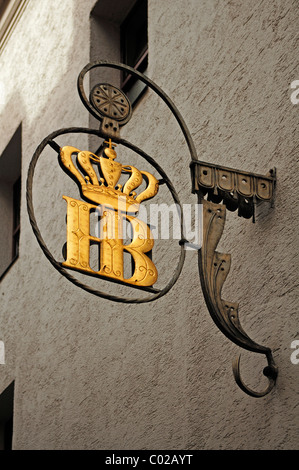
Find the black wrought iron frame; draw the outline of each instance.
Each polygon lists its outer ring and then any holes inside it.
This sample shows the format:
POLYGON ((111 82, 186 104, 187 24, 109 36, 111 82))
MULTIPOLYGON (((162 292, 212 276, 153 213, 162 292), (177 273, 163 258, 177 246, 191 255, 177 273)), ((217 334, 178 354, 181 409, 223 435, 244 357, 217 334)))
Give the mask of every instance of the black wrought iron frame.
MULTIPOLYGON (((270 348, 256 344, 243 330, 240 323, 238 313, 238 304, 226 301, 221 298, 221 290, 230 268, 230 255, 218 253, 216 249, 224 228, 226 213, 225 201, 231 210, 238 209, 240 215, 247 218, 253 217, 255 204, 264 201, 273 203, 276 175, 274 169, 266 176, 247 173, 251 187, 247 185, 244 189, 237 186, 231 187, 212 180, 201 179, 198 175, 200 165, 211 168, 211 171, 226 171, 228 179, 232 181, 235 175, 243 172, 206 163, 199 162, 193 140, 184 119, 175 105, 162 89, 146 76, 129 66, 115 62, 103 61, 96 61, 88 64, 83 68, 78 77, 78 93, 85 107, 97 119, 102 121, 103 117, 96 108, 91 105, 86 95, 83 82, 85 75, 93 69, 107 67, 127 72, 143 82, 161 98, 173 114, 184 136, 189 152, 191 160, 190 164, 192 183, 192 192, 197 193, 199 203, 203 205, 204 222, 203 227, 203 243, 201 248, 193 247, 198 250, 199 273, 202 289, 208 310, 215 323, 225 336, 241 348, 257 353, 265 355, 268 363, 263 372, 269 382, 267 389, 259 393, 251 389, 242 381, 240 373, 240 356, 233 362, 233 371, 236 382, 244 392, 253 397, 262 397, 268 394, 273 388, 276 382, 278 371, 270 348), (208 200, 204 198, 207 193, 208 200)), ((61 135, 71 133, 79 133, 90 134, 103 138, 109 137, 109 131, 102 128, 99 130, 75 127, 58 130, 47 136, 36 149, 29 166, 27 181, 27 206, 30 222, 38 242, 45 255, 54 267, 64 276, 75 285, 92 294, 112 301, 126 303, 142 303, 157 300, 167 293, 174 285, 181 273, 185 258, 185 244, 189 243, 184 234, 183 210, 180 210, 181 224, 180 257, 175 271, 172 278, 164 288, 158 291, 152 289, 152 295, 144 298, 126 298, 108 294, 85 285, 63 268, 60 262, 56 261, 50 252, 42 237, 35 218, 32 195, 34 173, 36 165, 47 144, 59 153, 60 147, 55 139, 61 135)), ((142 150, 129 142, 121 138, 114 131, 113 139, 116 143, 126 146, 138 154, 154 167, 161 176, 160 184, 166 184, 176 204, 181 208, 181 204, 177 193, 166 173, 156 161, 142 150)))

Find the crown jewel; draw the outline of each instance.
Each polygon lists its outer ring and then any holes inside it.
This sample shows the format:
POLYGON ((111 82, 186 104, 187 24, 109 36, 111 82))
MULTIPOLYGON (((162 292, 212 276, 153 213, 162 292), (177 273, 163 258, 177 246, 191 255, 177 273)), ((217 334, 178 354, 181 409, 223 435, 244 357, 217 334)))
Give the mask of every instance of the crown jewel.
POLYGON ((117 155, 113 147, 114 145, 109 138, 109 142, 105 141, 108 146, 104 148, 103 155, 99 157, 89 151, 83 151, 71 146, 66 146, 60 149, 59 160, 63 170, 67 172, 81 187, 81 191, 84 197, 96 204, 108 205, 117 210, 120 206, 128 212, 137 212, 142 201, 153 198, 157 194, 159 187, 158 180, 150 173, 146 171, 140 171, 136 167, 129 165, 122 165, 121 163, 114 161, 117 155), (128 174, 128 179, 124 185, 118 184, 121 174, 128 174), (147 185, 143 191, 138 194, 135 191, 142 183, 144 179, 147 185), (73 155, 76 155, 77 168, 73 161, 73 155), (99 176, 97 174, 96 169, 97 167, 99 176))

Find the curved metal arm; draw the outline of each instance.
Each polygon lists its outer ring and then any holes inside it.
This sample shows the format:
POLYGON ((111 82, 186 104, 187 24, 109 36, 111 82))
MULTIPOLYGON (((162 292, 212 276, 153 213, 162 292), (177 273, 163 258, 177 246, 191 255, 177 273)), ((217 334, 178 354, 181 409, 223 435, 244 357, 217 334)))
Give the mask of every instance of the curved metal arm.
POLYGON ((239 346, 247 350, 258 353, 265 354, 268 360, 268 367, 264 369, 264 373, 269 379, 270 383, 268 388, 262 393, 255 392, 248 388, 243 382, 240 375, 239 359, 234 363, 233 370, 235 379, 237 383, 244 392, 251 396, 260 397, 264 396, 272 390, 277 376, 277 372, 272 355, 271 350, 252 341, 242 328, 239 320, 238 311, 238 304, 222 299, 221 294, 223 285, 229 272, 231 263, 231 255, 217 252, 216 248, 222 235, 225 223, 226 213, 226 207, 222 204, 217 204, 200 198, 200 201, 203 205, 203 232, 202 247, 199 251, 199 269, 202 288, 208 309, 212 318, 220 330, 233 342, 239 346))
POLYGON ((121 63, 110 61, 99 60, 88 63, 81 71, 78 77, 77 84, 78 91, 81 101, 89 112, 97 119, 102 119, 101 115, 92 107, 91 107, 84 90, 83 80, 86 74, 93 69, 98 67, 111 68, 127 72, 135 77, 144 83, 156 93, 165 103, 173 114, 179 125, 185 138, 190 154, 192 162, 198 160, 195 146, 188 128, 180 112, 173 102, 169 97, 156 83, 140 72, 129 66, 121 63))
POLYGON ((278 370, 276 366, 271 352, 270 351, 267 355, 268 366, 264 368, 263 373, 268 379, 269 383, 267 388, 262 392, 258 392, 254 391, 245 384, 242 379, 240 373, 240 360, 241 356, 237 357, 233 362, 233 372, 236 382, 241 389, 248 395, 256 398, 260 398, 266 395, 272 390, 276 383, 276 379, 278 374, 278 370))

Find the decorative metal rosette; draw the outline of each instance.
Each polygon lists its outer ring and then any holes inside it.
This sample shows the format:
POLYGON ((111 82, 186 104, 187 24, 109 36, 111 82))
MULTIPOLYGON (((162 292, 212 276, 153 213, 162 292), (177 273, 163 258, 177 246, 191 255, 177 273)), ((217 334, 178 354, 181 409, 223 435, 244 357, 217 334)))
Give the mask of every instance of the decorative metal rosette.
POLYGON ((126 96, 121 90, 116 87, 106 83, 102 83, 94 86, 90 94, 90 100, 92 104, 96 109, 103 117, 107 117, 114 120, 118 121, 120 125, 124 124, 130 119, 132 111, 130 102, 126 96))

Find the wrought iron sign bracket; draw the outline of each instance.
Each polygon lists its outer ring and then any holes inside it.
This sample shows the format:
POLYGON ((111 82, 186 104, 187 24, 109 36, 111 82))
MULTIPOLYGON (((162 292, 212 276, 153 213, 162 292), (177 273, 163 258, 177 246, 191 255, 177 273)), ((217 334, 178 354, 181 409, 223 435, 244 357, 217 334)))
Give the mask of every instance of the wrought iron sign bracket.
POLYGON ((100 129, 72 128, 61 129, 53 132, 39 144, 29 165, 27 181, 27 209, 34 234, 45 255, 54 267, 73 284, 96 296, 117 302, 130 303, 144 303, 159 299, 173 287, 182 270, 185 258, 185 246, 188 245, 198 251, 199 276, 206 305, 214 322, 226 337, 240 347, 249 351, 265 355, 268 364, 263 371, 269 382, 267 389, 259 393, 250 389, 243 381, 240 374, 240 357, 233 362, 233 374, 238 385, 247 394, 253 397, 262 397, 268 394, 275 385, 278 371, 270 348, 257 344, 245 333, 240 323, 237 303, 221 299, 222 288, 230 269, 232 256, 215 251, 224 230, 226 211, 237 211, 240 217, 255 220, 255 207, 265 201, 273 205, 277 170, 273 169, 265 176, 199 161, 191 135, 178 109, 162 89, 146 76, 130 67, 115 62, 97 61, 87 64, 78 76, 78 92, 82 102, 89 112, 100 121, 100 129), (124 93, 116 87, 107 83, 99 83, 91 90, 89 98, 85 94, 83 83, 84 76, 93 69, 103 67, 113 68, 130 73, 149 87, 163 100, 173 114, 184 136, 191 158, 192 193, 197 194, 199 203, 203 205, 202 246, 191 244, 185 237, 182 206, 175 188, 162 168, 152 157, 136 146, 120 137, 120 129, 132 116, 131 104, 124 93), (32 197, 34 172, 38 161, 47 144, 57 153, 60 167, 77 182, 83 201, 64 196, 68 209, 67 248, 64 262, 55 260, 45 243, 36 222, 32 197), (140 203, 155 196, 161 184, 166 185, 179 209, 181 237, 179 242, 180 252, 177 266, 170 281, 161 289, 153 288, 157 278, 157 268, 146 254, 153 246, 148 227, 135 218, 140 203), (137 220, 144 233, 138 238, 134 236, 131 246, 124 247, 117 237, 112 242, 105 238, 95 239, 89 233, 89 211, 101 205, 104 211, 109 205, 115 208, 112 212, 107 209, 107 227, 110 217, 114 219, 124 217, 134 226, 137 220), (148 292, 148 297, 126 298, 97 290, 83 283, 69 273, 69 269, 100 277, 148 292), (61 148, 55 138, 72 133, 91 134, 103 139, 96 154, 69 146, 61 148), (129 165, 123 165, 116 160, 115 145, 128 147, 153 166, 160 176, 157 180, 153 175, 129 165), (92 241, 101 242, 101 269, 96 272, 89 267, 89 246, 92 241), (135 263, 134 275, 127 280, 123 274, 123 250, 131 250, 135 263), (126 211, 119 211, 115 201, 120 197, 124 202, 126 211), (127 174, 128 180, 124 186, 117 184, 121 174, 127 174), (135 191, 141 184, 142 180, 146 181, 146 188, 139 196, 135 191))
POLYGON ((255 209, 256 205, 266 201, 273 206, 276 178, 276 169, 270 170, 268 175, 264 176, 198 161, 191 163, 192 191, 197 194, 199 203, 203 205, 203 225, 202 246, 198 255, 200 279, 204 297, 211 316, 218 327, 229 339, 242 348, 256 353, 265 354, 268 364, 263 371, 269 382, 265 391, 257 392, 245 385, 240 374, 240 356, 233 363, 233 371, 235 379, 240 388, 249 395, 256 398, 266 396, 275 386, 278 371, 274 361, 271 349, 260 345, 250 339, 243 329, 240 323, 237 303, 225 300, 221 296, 222 288, 230 270, 232 256, 215 251, 223 233, 226 217, 226 210, 238 211, 238 216, 255 220, 255 209))
POLYGON ((237 210, 239 216, 248 219, 252 218, 252 222, 255 223, 256 207, 263 202, 269 202, 274 208, 274 200, 276 176, 276 168, 270 170, 267 175, 260 175, 200 161, 193 161, 190 163, 192 183, 192 192, 198 194, 202 200, 207 195, 207 200, 217 204, 222 202, 226 207, 226 209, 233 212, 237 210))

